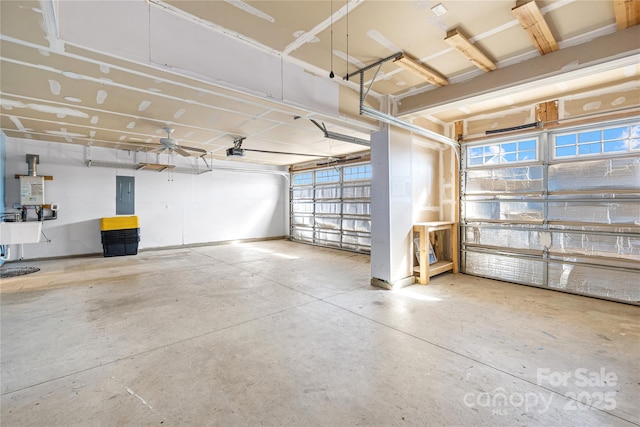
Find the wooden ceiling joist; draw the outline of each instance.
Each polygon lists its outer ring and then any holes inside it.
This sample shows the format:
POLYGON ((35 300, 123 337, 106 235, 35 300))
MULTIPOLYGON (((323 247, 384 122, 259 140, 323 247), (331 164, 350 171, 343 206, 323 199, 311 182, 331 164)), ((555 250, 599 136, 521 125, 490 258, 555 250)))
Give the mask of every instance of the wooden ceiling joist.
POLYGON ((458 28, 451 29, 453 30, 448 31, 445 40, 446 42, 468 58, 471 63, 480 69, 487 72, 495 70, 497 67, 494 62, 471 42, 465 34, 458 28))
POLYGON ((618 30, 621 30, 640 24, 640 0, 614 0, 614 8, 618 30))
POLYGON ((526 31, 541 55, 544 55, 559 50, 558 45, 551 31, 540 10, 534 0, 518 0, 512 11, 524 30, 526 31))
POLYGON ((423 64, 416 59, 404 53, 394 60, 394 63, 422 78, 434 85, 439 86, 444 86, 449 83, 447 79, 439 73, 423 64))

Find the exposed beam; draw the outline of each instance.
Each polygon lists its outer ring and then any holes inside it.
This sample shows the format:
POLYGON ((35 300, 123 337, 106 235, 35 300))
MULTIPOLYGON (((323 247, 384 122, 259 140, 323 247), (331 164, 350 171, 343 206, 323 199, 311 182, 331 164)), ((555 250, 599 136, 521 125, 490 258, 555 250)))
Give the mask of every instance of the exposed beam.
POLYGON ((416 59, 404 53, 395 58, 394 62, 409 71, 421 77, 430 83, 437 86, 443 86, 448 84, 448 80, 443 76, 434 70, 421 63, 416 59))
POLYGON ((640 24, 640 0, 614 0, 614 7, 617 25, 617 28, 620 30, 640 24))
POLYGON ((445 39, 446 42, 469 59, 471 63, 480 69, 487 72, 495 70, 497 67, 495 63, 477 47, 469 41, 468 37, 458 28, 455 28, 447 32, 445 39))
POLYGON ((518 0, 515 7, 511 10, 523 28, 528 34, 534 45, 542 55, 557 51, 559 47, 553 35, 540 10, 534 0, 518 0))
POLYGON ((492 72, 480 75, 471 80, 454 84, 413 95, 397 98, 398 116, 402 116, 426 112, 434 114, 450 107, 463 106, 501 96, 505 96, 544 85, 565 81, 569 78, 577 78, 629 65, 637 66, 640 50, 640 25, 594 39, 586 43, 568 47, 556 52, 543 56, 539 56, 520 63, 498 69, 492 72))

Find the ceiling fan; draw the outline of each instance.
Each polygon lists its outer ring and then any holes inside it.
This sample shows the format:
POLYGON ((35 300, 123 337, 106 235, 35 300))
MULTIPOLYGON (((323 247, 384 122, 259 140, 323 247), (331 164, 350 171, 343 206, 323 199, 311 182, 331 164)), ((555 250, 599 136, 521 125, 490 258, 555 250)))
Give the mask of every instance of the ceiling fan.
POLYGON ((174 131, 174 129, 169 127, 162 128, 167 132, 167 137, 160 138, 160 144, 163 146, 151 151, 159 153, 170 153, 175 152, 182 156, 187 157, 191 156, 191 152, 200 153, 200 157, 208 153, 206 150, 198 148, 184 146, 180 145, 177 139, 171 137, 171 135, 174 131))

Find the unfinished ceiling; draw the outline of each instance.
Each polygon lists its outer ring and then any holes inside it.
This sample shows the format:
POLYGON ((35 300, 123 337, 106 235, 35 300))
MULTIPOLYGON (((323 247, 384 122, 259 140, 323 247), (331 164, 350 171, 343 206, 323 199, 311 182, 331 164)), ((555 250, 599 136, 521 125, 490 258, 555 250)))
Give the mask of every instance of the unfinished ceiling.
MULTIPOLYGON (((310 119, 325 124, 329 132, 365 140, 378 126, 377 122, 359 117, 357 108, 345 112, 340 91, 359 92, 359 77, 344 80, 346 75, 402 51, 411 63, 390 60, 364 73, 366 87, 373 80, 369 97, 377 102, 382 95, 389 95, 393 105, 404 106, 407 119, 425 118, 445 125, 475 114, 552 97, 558 90, 558 81, 525 88, 491 96, 486 92, 460 107, 460 98, 431 105, 426 100, 445 87, 460 85, 486 73, 494 73, 518 63, 610 35, 638 23, 639 1, 582 1, 375 1, 371 0, 331 1, 166 1, 85 2, 81 1, 1 1, 1 53, 2 130, 7 136, 144 151, 156 150, 167 126, 175 129, 172 136, 180 146, 204 150, 213 158, 224 159, 235 138, 246 137, 243 148, 313 155, 308 157, 257 152, 233 160, 280 165, 296 163, 318 157, 335 157, 364 150, 364 146, 326 137, 310 119)), ((613 69, 603 69, 592 77, 567 75, 563 83, 582 90, 638 79, 638 67, 623 63, 613 69)))

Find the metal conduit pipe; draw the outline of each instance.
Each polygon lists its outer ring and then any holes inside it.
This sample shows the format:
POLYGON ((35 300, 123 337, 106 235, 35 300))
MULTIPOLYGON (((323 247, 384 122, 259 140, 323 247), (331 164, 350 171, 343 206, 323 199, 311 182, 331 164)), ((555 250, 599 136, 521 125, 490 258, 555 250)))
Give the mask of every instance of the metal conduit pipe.
POLYGON ((411 123, 402 120, 389 114, 384 113, 364 105, 361 105, 361 113, 370 117, 375 118, 385 123, 393 125, 444 144, 456 149, 454 150, 457 154, 460 145, 457 141, 411 123))
POLYGON ((37 165, 39 161, 39 156, 31 154, 27 154, 26 156, 26 160, 28 165, 28 175, 31 176, 37 176, 37 165))

